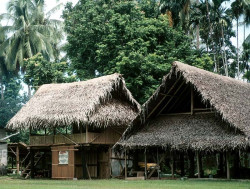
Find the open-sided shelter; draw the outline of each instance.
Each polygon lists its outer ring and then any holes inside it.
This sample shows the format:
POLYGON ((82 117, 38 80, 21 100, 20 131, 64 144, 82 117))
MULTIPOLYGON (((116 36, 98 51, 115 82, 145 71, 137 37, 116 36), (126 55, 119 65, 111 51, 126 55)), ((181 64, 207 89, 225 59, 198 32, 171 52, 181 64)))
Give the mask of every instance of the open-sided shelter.
POLYGON ((120 74, 112 74, 85 81, 70 83, 42 85, 35 94, 9 122, 7 126, 8 129, 30 129, 30 162, 27 167, 23 170, 23 174, 34 176, 35 175, 39 176, 43 174, 50 175, 50 171, 52 166, 52 178, 109 178, 111 174, 111 168, 110 161, 112 157, 111 148, 118 140, 129 124, 133 121, 140 111, 140 106, 132 96, 126 87, 125 82, 120 74), (44 161, 44 157, 48 157, 48 153, 51 158, 44 161), (45 170, 42 174, 41 170, 45 170))
MULTIPOLYGON (((227 166, 227 177, 230 178, 230 155, 235 154, 234 161, 234 168, 240 168, 239 152, 249 152, 250 138, 250 84, 213 73, 191 66, 178 62, 174 62, 170 73, 164 77, 160 86, 143 106, 141 116, 134 120, 133 125, 126 130, 121 140, 115 146, 116 149, 125 149, 128 154, 129 150, 134 157, 137 152, 135 149, 145 149, 145 163, 146 165, 146 151, 155 150, 154 152, 158 154, 158 150, 166 150, 170 156, 170 167, 173 176, 174 174, 175 159, 178 159, 179 167, 181 171, 181 175, 184 175, 184 156, 188 157, 189 175, 194 177, 194 152, 196 154, 198 178, 202 176, 202 163, 201 154, 219 154, 218 159, 220 170, 225 170, 225 161, 227 166)), ((150 176, 157 168, 148 173, 145 165, 145 176, 150 176)), ((163 158, 156 158, 158 166, 163 158)), ((249 169, 249 162, 246 163, 249 169)))

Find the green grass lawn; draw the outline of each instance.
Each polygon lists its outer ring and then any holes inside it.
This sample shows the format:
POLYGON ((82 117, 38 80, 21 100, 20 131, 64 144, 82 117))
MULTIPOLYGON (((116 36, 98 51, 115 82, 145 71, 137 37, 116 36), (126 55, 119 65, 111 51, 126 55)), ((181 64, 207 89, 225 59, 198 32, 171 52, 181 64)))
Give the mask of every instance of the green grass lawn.
POLYGON ((237 180, 232 181, 220 180, 221 181, 215 180, 184 180, 186 181, 178 180, 153 180, 139 181, 135 181, 113 180, 115 179, 107 180, 79 180, 75 181, 71 180, 38 180, 40 179, 30 180, 15 179, 8 177, 0 177, 0 189, 143 189, 188 189, 202 189, 200 188, 209 189, 250 189, 250 181, 235 181, 237 180))

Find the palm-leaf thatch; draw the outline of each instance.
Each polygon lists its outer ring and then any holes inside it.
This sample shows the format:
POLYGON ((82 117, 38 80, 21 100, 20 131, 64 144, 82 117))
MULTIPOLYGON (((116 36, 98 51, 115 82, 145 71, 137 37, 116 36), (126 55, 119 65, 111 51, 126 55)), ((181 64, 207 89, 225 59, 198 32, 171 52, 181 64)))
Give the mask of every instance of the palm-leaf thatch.
POLYGON ((159 93, 163 92, 166 88, 166 83, 170 88, 172 83, 171 78, 177 75, 182 76, 186 83, 191 83, 194 87, 194 89, 200 93, 202 97, 203 101, 207 101, 214 107, 216 111, 222 115, 223 119, 239 130, 250 136, 250 88, 250 84, 229 77, 223 76, 207 71, 185 64, 177 61, 173 63, 172 68, 169 74, 164 77, 161 85, 143 106, 146 112, 150 112, 149 105, 159 100, 159 93))
POLYGON ((206 114, 190 115, 180 115, 164 116, 160 116, 148 122, 144 128, 130 136, 127 140, 121 140, 115 145, 119 145, 123 147, 138 148, 145 147, 158 147, 169 148, 172 150, 178 150, 182 151, 189 150, 219 151, 223 150, 242 149, 246 148, 250 145, 250 141, 241 133, 235 133, 229 130, 228 125, 224 122, 218 117, 211 113, 206 114))
MULTIPOLYGON (((155 92, 143 106, 141 116, 134 120, 132 125, 125 131, 122 138, 115 146, 116 150, 120 146, 124 147, 159 146, 182 150, 186 149, 207 150, 214 150, 240 148, 245 148, 249 147, 250 131, 250 84, 227 77, 219 75, 191 66, 178 62, 174 62, 170 73, 164 77, 161 84, 155 92), (195 92, 199 95, 204 104, 209 104, 216 114, 216 117, 192 115, 185 116, 179 115, 177 117, 161 116, 159 112, 167 101, 163 100, 167 96, 164 92, 174 90, 178 88, 185 90, 186 86, 194 88, 195 92), (184 83, 183 88, 180 87, 184 83), (155 111, 157 113, 151 113, 155 111)), ((184 99, 183 105, 190 103, 190 100, 184 99)), ((167 113, 170 106, 166 106, 165 110, 167 113)), ((173 98, 171 93, 168 100, 173 98)), ((186 93, 180 97, 185 97, 186 93)), ((177 104, 173 103, 171 107, 177 104)))
POLYGON ((8 129, 42 128, 46 128, 70 125, 75 124, 86 124, 98 127, 105 127, 111 125, 125 126, 130 124, 131 121, 137 116, 140 111, 140 106, 132 96, 130 92, 126 87, 124 80, 120 74, 114 74, 97 78, 86 81, 60 84, 46 84, 41 86, 35 94, 21 110, 11 119, 7 125, 8 129))

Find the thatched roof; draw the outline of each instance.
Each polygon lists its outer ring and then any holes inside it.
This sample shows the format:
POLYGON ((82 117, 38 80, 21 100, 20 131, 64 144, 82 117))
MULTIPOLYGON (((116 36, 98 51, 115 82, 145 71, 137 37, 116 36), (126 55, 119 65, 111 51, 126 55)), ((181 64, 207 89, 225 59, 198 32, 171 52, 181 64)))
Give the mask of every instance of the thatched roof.
POLYGON ((170 147, 176 149, 208 149, 212 150, 216 149, 241 148, 249 146, 250 134, 250 85, 241 81, 209 72, 201 69, 178 62, 174 62, 170 73, 164 77, 161 84, 155 92, 143 106, 141 116, 134 120, 132 126, 127 129, 123 135, 122 139, 114 147, 122 146, 124 147, 155 146, 170 147), (216 120, 209 117, 184 116, 180 115, 173 118, 161 115, 182 112, 190 112, 191 96, 191 92, 192 87, 196 96, 196 104, 200 104, 197 100, 205 107, 208 106, 217 116, 216 120))
POLYGON ((42 128, 62 126, 74 124, 86 124, 94 126, 100 126, 105 127, 111 125, 127 126, 138 114, 140 110, 140 106, 132 96, 130 92, 126 87, 124 80, 120 74, 113 74, 111 75, 105 76, 85 81, 71 83, 55 84, 46 84, 41 86, 35 94, 9 122, 7 126, 8 129, 15 129, 20 128, 25 129, 30 127, 33 128, 42 128))
POLYGON ((210 72, 179 62, 174 62, 171 70, 169 74, 164 77, 161 85, 143 106, 146 113, 147 114, 153 109, 152 105, 160 100, 160 94, 172 87, 173 83, 180 77, 187 83, 190 83, 198 93, 202 96, 202 100, 205 102, 209 102, 213 107, 222 117, 225 120, 234 127, 240 130, 246 134, 246 135, 250 136, 250 84, 229 77, 223 76, 210 72))
POLYGON ((148 147, 158 147, 169 148, 172 150, 203 150, 205 151, 241 149, 246 148, 250 145, 250 140, 247 140, 246 136, 241 133, 235 133, 229 130, 228 125, 219 118, 211 113, 206 114, 188 115, 178 115, 160 116, 148 122, 144 128, 130 136, 128 139, 119 141, 117 144, 123 147, 135 148, 148 147))

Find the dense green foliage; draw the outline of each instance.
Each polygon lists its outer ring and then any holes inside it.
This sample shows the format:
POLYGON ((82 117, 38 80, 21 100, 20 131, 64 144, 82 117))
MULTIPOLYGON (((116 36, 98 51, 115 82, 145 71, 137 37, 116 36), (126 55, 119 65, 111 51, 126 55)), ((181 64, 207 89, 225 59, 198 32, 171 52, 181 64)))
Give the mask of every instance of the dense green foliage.
POLYGON ((4 76, 2 81, 3 93, 3 98, 0 99, 0 128, 3 128, 6 124, 10 118, 12 118, 21 107, 26 101, 26 99, 27 99, 25 95, 20 95, 19 92, 22 87, 21 84, 21 80, 18 78, 14 77, 9 79, 5 77, 4 76))
POLYGON ((250 69, 249 71, 250 64, 249 66, 250 58, 250 33, 244 42, 243 45, 243 51, 242 56, 241 58, 243 63, 242 65, 242 69, 245 70, 245 73, 243 77, 248 80, 249 83, 250 79, 250 69))
POLYGON ((27 85, 31 86, 35 89, 44 84, 55 83, 59 83, 72 82, 76 80, 76 79, 72 72, 69 71, 69 66, 67 62, 50 62, 45 59, 40 52, 38 54, 28 59, 24 59, 24 64, 26 68, 26 71, 24 77, 24 81, 27 85))
MULTIPOLYGON (((119 1, 113 0, 103 1, 105 0, 97 1, 88 0, 81 1, 73 8, 69 3, 64 11, 65 29, 68 35, 67 55, 70 57, 73 66, 79 78, 84 79, 92 78, 99 75, 110 74, 116 72, 120 73, 124 76, 128 87, 137 100, 142 104, 149 97, 159 84, 163 76, 167 74, 173 61, 179 60, 189 64, 197 64, 204 59, 199 57, 197 52, 192 48, 191 39, 187 36, 179 29, 175 29, 170 26, 167 15, 160 15, 152 14, 153 11, 147 8, 146 3, 151 1, 141 1, 137 3, 133 1, 119 1), (143 11, 146 10, 147 14, 143 11)), ((212 61, 201 62, 200 67, 211 69, 209 65, 212 61)), ((210 57, 205 56, 207 60, 210 57)))

